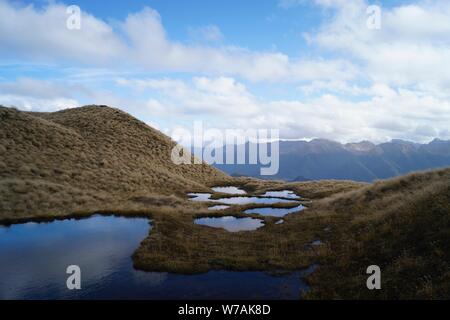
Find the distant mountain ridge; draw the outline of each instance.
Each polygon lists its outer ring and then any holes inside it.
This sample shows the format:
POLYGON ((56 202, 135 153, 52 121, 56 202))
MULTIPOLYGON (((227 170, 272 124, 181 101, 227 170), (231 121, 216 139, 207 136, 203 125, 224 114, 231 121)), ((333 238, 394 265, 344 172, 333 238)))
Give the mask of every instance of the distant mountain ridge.
POLYGON ((293 181, 300 181, 324 179, 345 179, 368 182, 378 179, 384 179, 406 174, 410 172, 415 171, 450 166, 450 141, 435 139, 427 144, 423 144, 396 139, 385 143, 377 144, 367 141, 343 144, 334 141, 322 139, 315 139, 310 141, 280 141, 280 159, 279 172, 274 176, 260 176, 260 165, 214 165, 218 168, 232 175, 242 175, 273 179, 283 179, 293 181))

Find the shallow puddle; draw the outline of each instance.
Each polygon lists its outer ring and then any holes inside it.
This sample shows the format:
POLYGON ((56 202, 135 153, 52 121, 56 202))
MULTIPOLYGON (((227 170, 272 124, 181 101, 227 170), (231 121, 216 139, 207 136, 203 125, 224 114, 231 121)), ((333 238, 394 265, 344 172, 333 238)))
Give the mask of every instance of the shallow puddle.
POLYGON ((208 226, 216 228, 221 228, 226 230, 230 232, 247 231, 252 231, 264 226, 264 222, 262 220, 253 218, 238 218, 231 216, 227 216, 223 217, 211 217, 201 218, 195 219, 195 224, 208 226))
POLYGON ((208 199, 213 195, 210 193, 189 193, 187 194, 190 199, 188 200, 201 202, 208 201, 213 201, 208 199))
POLYGON ((210 199, 211 195, 210 193, 189 193, 188 195, 191 201, 203 202, 207 201, 230 205, 234 204, 239 205, 250 204, 254 203, 261 204, 287 203, 292 203, 297 202, 294 200, 282 199, 271 197, 267 198, 240 196, 225 198, 214 199, 210 199))
POLYGON ((238 195, 245 194, 247 192, 237 187, 231 186, 227 186, 225 187, 214 187, 211 189, 215 192, 219 193, 234 194, 238 195))
POLYGON ((283 203, 287 203, 296 202, 296 201, 284 199, 272 198, 247 197, 231 197, 229 198, 223 198, 215 200, 214 201, 226 204, 233 204, 240 205, 256 203, 257 204, 266 204, 283 203))
POLYGON ((277 197, 295 199, 300 199, 301 197, 295 194, 293 191, 289 190, 284 190, 280 191, 268 191, 264 194, 261 196, 266 197, 277 197))
POLYGON ((302 205, 301 205, 291 208, 273 208, 269 207, 259 208, 248 209, 244 211, 244 213, 249 214, 259 214, 265 216, 282 217, 290 213, 303 211, 306 207, 302 205))

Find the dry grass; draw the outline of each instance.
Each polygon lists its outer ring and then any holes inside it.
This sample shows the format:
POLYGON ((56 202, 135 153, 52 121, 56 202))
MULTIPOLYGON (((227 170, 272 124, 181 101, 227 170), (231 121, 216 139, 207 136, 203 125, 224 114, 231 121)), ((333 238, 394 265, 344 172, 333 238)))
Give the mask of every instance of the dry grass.
POLYGON ((448 299, 450 295, 450 169, 411 174, 407 176, 385 181, 380 181, 364 188, 317 202, 311 209, 324 219, 329 219, 333 230, 327 242, 329 252, 320 263, 324 265, 310 279, 313 288, 309 298, 395 299, 448 299), (382 290, 368 291, 365 286, 366 268, 371 264, 380 265, 382 272, 382 290))
MULTIPOLYGON (((170 154, 174 143, 165 136, 119 110, 105 107, 90 106, 56 113, 26 113, 0 107, 0 223, 11 223, 37 219, 50 219, 87 215, 98 212, 151 217, 155 226, 133 256, 136 267, 147 270, 193 273, 214 269, 256 270, 296 270, 317 262, 321 267, 308 279, 313 287, 308 298, 448 298, 450 294, 450 169, 414 174, 369 185, 346 181, 322 181, 289 183, 245 178, 232 178, 207 165, 172 165, 170 154), (243 215, 242 210, 263 205, 234 206, 224 211, 207 211, 208 203, 196 203, 188 200, 186 193, 199 191, 210 192, 210 186, 235 185, 257 195, 269 190, 290 189, 314 202, 303 213, 286 215, 284 224, 275 225, 276 217, 263 217, 266 226, 253 232, 230 233, 223 230, 195 225, 192 221, 199 216, 243 215), (369 291, 365 286, 365 269, 373 263, 382 268, 382 291, 369 291), (325 245, 311 246, 314 240, 321 240, 325 245)), ((288 207, 293 204, 281 204, 273 206, 288 207)))
POLYGON ((170 156, 175 143, 159 132, 121 111, 107 107, 90 106, 53 113, 26 113, 7 108, 0 107, 0 220, 7 217, 25 218, 47 213, 64 214, 80 210, 102 210, 113 205, 128 202, 130 198, 142 196, 162 197, 171 196, 184 197, 185 193, 193 189, 208 191, 207 184, 231 180, 227 175, 205 164, 199 165, 176 165, 171 162, 170 156))
POLYGON ((313 263, 319 264, 319 268, 308 280, 313 287, 307 298, 314 299, 411 299, 417 298, 446 299, 450 296, 450 169, 428 172, 411 174, 404 177, 378 182, 315 201, 309 209, 299 214, 291 214, 285 217, 285 224, 275 225, 276 218, 264 216, 266 226, 253 232, 230 233, 225 231, 191 224, 194 218, 202 215, 217 216, 227 215, 242 216, 241 211, 256 205, 236 206, 222 212, 209 212, 203 209, 193 216, 189 211, 181 215, 165 215, 157 219, 155 231, 143 243, 133 257, 138 268, 156 271, 167 270, 186 273, 201 272, 211 269, 258 270, 293 270, 302 268, 313 263), (380 265, 382 272, 382 291, 371 291, 366 288, 366 268, 373 264, 380 265), (322 240, 323 246, 311 246, 314 240, 322 240))
POLYGON ((274 191, 283 190, 291 190, 305 198, 316 199, 324 198, 339 193, 354 190, 366 185, 365 183, 342 180, 325 180, 301 182, 289 182, 274 180, 265 180, 250 178, 238 177, 240 178, 235 178, 233 184, 241 187, 248 192, 256 194, 262 194, 266 191, 270 190, 274 191))

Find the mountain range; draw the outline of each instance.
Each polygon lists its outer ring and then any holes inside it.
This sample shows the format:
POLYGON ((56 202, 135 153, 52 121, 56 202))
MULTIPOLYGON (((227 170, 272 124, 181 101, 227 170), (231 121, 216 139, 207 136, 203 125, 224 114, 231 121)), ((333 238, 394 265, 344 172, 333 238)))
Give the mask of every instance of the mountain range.
MULTIPOLYGON (((188 165, 175 165, 171 157, 175 141, 121 110, 102 106, 86 106, 52 113, 25 112, 0 106, 0 225, 33 221, 88 217, 95 213, 152 219, 152 230, 133 255, 133 265, 139 269, 158 272, 197 273, 212 270, 253 271, 291 271, 314 265, 319 267, 307 278, 311 288, 307 297, 313 299, 447 299, 450 291, 450 168, 417 173, 369 184, 347 181, 328 180, 301 182, 288 182, 247 178, 233 178, 206 164, 188 165), (236 186, 246 191, 247 195, 256 196, 271 190, 291 190, 306 200, 307 210, 285 216, 282 224, 277 224, 278 218, 253 214, 252 218, 264 220, 264 226, 255 231, 234 233, 193 223, 199 217, 217 217, 250 218, 244 210, 261 206, 261 204, 235 205, 220 212, 207 209, 210 204, 190 201, 187 192, 212 192, 212 186, 236 186), (383 290, 367 290, 365 269, 373 263, 382 267, 383 290)), ((368 180, 432 166, 443 166, 449 163, 449 142, 437 140, 425 145, 396 140, 378 145, 366 142, 345 145, 325 140, 314 140, 310 142, 281 142, 281 158, 279 177, 328 178, 348 178, 368 180)), ((279 208, 298 204, 279 204, 267 205, 279 208)))
MULTIPOLYGON (((230 174, 236 176, 248 176, 273 179, 282 179, 292 181, 302 181, 326 179, 339 179, 369 182, 379 179, 384 179, 406 174, 415 171, 450 166, 450 141, 435 139, 426 145, 397 139, 387 143, 375 144, 369 141, 364 141, 357 143, 342 144, 338 142, 322 139, 315 139, 310 141, 280 141, 279 148, 280 154, 278 174, 271 176, 260 176, 260 165, 251 165, 219 164, 214 166, 230 174)), ((250 145, 246 144, 247 151, 250 145)))

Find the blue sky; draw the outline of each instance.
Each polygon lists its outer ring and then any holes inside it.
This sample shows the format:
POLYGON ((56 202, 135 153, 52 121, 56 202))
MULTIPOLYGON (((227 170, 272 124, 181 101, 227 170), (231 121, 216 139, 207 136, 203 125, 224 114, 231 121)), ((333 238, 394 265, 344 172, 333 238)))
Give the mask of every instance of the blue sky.
POLYGON ((203 120, 206 126, 221 128, 278 128, 282 138, 297 139, 327 138, 347 142, 367 139, 380 142, 396 138, 425 142, 435 138, 450 139, 450 107, 449 98, 450 70, 442 67, 450 58, 450 2, 443 0, 403 1, 329 0, 205 1, 144 1, 22 1, 0 0, 0 104, 17 107, 24 110, 51 111, 93 103, 113 105, 168 133, 178 127, 191 128, 194 121, 203 120), (81 29, 69 30, 66 26, 68 6, 76 4, 81 10, 81 29), (380 9, 380 28, 369 28, 366 23, 372 15, 365 10, 374 5, 380 9))
MULTIPOLYGON (((243 1, 234 0, 228 1, 212 1, 202 0, 180 1, 141 0, 131 1, 106 1, 102 0, 88 1, 71 1, 70 4, 76 4, 85 10, 107 21, 122 20, 129 14, 140 11, 145 7, 150 7, 158 11, 162 18, 166 31, 173 40, 184 41, 191 41, 189 29, 209 25, 217 25, 226 37, 223 42, 259 50, 272 50, 274 46, 290 54, 299 54, 301 47, 305 45, 301 35, 301 31, 312 29, 318 26, 318 20, 321 19, 322 13, 312 6, 306 5, 287 10, 279 6, 276 0, 260 1, 255 0, 243 1)), ((46 5, 47 1, 31 1, 28 3, 36 3, 40 6, 46 5)))

